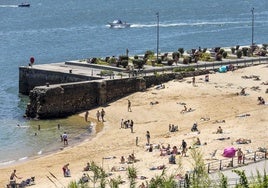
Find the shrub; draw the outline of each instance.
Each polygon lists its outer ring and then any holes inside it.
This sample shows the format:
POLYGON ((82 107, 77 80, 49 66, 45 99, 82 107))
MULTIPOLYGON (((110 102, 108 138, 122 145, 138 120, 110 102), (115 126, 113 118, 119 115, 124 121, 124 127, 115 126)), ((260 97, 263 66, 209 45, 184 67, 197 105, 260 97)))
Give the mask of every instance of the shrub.
POLYGON ((170 67, 174 62, 174 60, 172 59, 168 59, 167 63, 170 67))
POLYGON ((185 56, 183 59, 183 64, 187 64, 191 63, 191 59, 193 59, 189 56, 185 56))
POLYGON ((178 52, 173 52, 172 55, 173 60, 179 59, 180 57, 180 53, 178 52))
POLYGON ((119 55, 119 60, 120 62, 124 60, 128 60, 130 58, 126 55, 121 55, 120 57, 119 55))
POLYGON ((138 55, 136 55, 135 54, 134 59, 138 59, 138 55))
POLYGON ((222 47, 215 47, 214 50, 215 53, 218 53, 221 48, 222 47))
POLYGON ((242 50, 243 56, 247 56, 248 54, 248 48, 247 47, 243 47, 242 50))
POLYGON ((123 60, 120 62, 120 66, 121 64, 125 69, 128 65, 128 60, 123 60))
POLYGON ((162 60, 161 59, 157 59, 156 62, 158 64, 162 64, 162 60))
POLYGON ((229 55, 228 54, 225 50, 222 54, 223 58, 225 58, 229 55))
POLYGON ((116 64, 116 58, 115 57, 111 57, 108 61, 109 64, 116 64))
POLYGON ((222 61, 222 54, 218 53, 217 52, 215 59, 217 61, 222 61))
POLYGON ((222 56, 223 52, 225 52, 225 50, 224 49, 220 49, 219 52, 222 56))
POLYGON ((242 56, 242 50, 237 50, 237 54, 236 52, 237 58, 241 58, 242 56))
POLYGON ((268 44, 262 44, 262 48, 263 50, 267 50, 268 44))
POLYGON ((147 58, 152 58, 154 56, 154 52, 149 50, 148 49, 145 53, 144 58, 149 59, 147 58))
POLYGON ((97 58, 92 58, 90 61, 90 63, 95 64, 97 63, 97 58))
POLYGON ((135 68, 139 68, 139 69, 143 68, 143 67, 145 63, 145 61, 141 59, 134 59, 133 62, 133 64, 135 68))
POLYGON ((179 51, 181 55, 184 54, 184 48, 178 48, 178 52, 179 51))
POLYGON ((240 49, 238 48, 241 46, 238 45, 237 44, 235 49, 236 51, 240 49))
POLYGON ((234 54, 236 49, 233 47, 231 47, 231 53, 234 54))
POLYGON ((211 54, 209 53, 201 53, 200 57, 200 61, 210 61, 211 59, 211 54))
POLYGON ((114 75, 113 71, 109 70, 102 70, 100 73, 101 76, 110 76, 114 75))

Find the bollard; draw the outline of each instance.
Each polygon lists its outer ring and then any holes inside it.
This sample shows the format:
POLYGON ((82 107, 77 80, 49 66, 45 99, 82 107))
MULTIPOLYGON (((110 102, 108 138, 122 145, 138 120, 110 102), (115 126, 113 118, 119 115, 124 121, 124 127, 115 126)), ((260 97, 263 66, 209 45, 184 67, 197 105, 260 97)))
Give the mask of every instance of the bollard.
POLYGON ((46 86, 49 87, 49 82, 46 82, 46 86))

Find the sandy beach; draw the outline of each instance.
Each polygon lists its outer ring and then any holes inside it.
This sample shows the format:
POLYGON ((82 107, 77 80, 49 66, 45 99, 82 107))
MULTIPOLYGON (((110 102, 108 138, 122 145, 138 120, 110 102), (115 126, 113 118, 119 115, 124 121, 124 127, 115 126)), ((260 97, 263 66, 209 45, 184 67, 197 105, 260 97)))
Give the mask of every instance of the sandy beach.
MULTIPOLYGON (((45 156, 39 157, 23 163, 1 168, 0 173, 0 186, 5 187, 9 182, 9 177, 13 170, 17 169, 17 175, 26 179, 32 176, 36 178, 36 185, 30 186, 39 188, 56 187, 65 187, 73 180, 77 181, 83 175, 83 168, 87 162, 94 161, 106 171, 112 173, 111 179, 120 175, 126 182, 119 187, 128 187, 128 180, 125 171, 111 172, 111 167, 127 167, 129 164, 120 164, 120 157, 125 155, 126 159, 133 152, 139 161, 129 165, 136 167, 139 176, 146 176, 148 180, 161 172, 161 170, 150 170, 151 167, 156 167, 160 165, 166 165, 167 174, 182 174, 191 169, 191 158, 188 151, 187 157, 176 156, 182 163, 183 167, 168 163, 168 156, 160 156, 160 150, 154 148, 152 153, 146 150, 146 131, 150 131, 150 141, 152 145, 176 146, 181 151, 180 147, 183 139, 187 142, 188 146, 192 146, 197 137, 200 139, 202 146, 199 147, 203 154, 206 163, 211 157, 210 153, 216 150, 215 159, 223 159, 223 149, 230 146, 241 148, 243 152, 256 150, 260 147, 268 147, 268 115, 268 105, 258 105, 257 97, 261 96, 268 102, 267 84, 268 80, 268 65, 259 65, 224 73, 209 74, 209 82, 205 82, 205 76, 199 76, 195 78, 195 85, 192 84, 192 78, 186 78, 182 80, 175 80, 165 83, 165 89, 149 88, 145 91, 135 93, 101 107, 89 111, 89 118, 96 124, 96 111, 104 109, 106 113, 103 128, 96 136, 74 147, 70 146, 59 152, 45 156), (134 121, 133 134, 130 129, 121 128, 121 119, 134 121), (71 177, 63 177, 62 168, 66 163, 70 163, 71 177), (247 144, 238 144, 234 142, 241 137, 252 141, 247 144), (178 126, 178 132, 169 132, 169 123, 178 126), (200 134, 191 131, 191 127, 196 121, 200 134), (185 103, 188 108, 194 109, 190 112, 182 113, 185 103), (220 125, 223 130, 223 134, 214 134, 220 125), (244 87, 246 95, 237 95, 244 87), (132 112, 128 112, 128 100, 130 100, 132 112), (219 141, 219 137, 230 137, 230 139, 219 141), (237 117, 244 114, 249 114, 249 116, 237 117), (138 145, 135 144, 138 137, 138 145)), ((138 185, 145 180, 137 179, 138 185)), ((79 115, 84 119, 84 114, 79 115)))

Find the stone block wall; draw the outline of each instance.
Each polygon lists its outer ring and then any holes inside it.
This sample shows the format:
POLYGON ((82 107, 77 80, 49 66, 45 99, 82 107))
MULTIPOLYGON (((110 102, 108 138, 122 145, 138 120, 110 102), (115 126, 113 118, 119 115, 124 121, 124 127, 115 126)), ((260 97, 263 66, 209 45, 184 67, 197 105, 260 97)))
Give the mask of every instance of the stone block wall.
POLYGON ((73 82, 77 82, 91 80, 100 79, 98 78, 90 77, 86 76, 69 73, 64 73, 51 71, 36 69, 33 68, 35 67, 19 67, 19 92, 25 95, 28 95, 29 93, 34 87, 46 85, 46 83, 49 83, 50 85, 55 84, 68 83, 73 82))

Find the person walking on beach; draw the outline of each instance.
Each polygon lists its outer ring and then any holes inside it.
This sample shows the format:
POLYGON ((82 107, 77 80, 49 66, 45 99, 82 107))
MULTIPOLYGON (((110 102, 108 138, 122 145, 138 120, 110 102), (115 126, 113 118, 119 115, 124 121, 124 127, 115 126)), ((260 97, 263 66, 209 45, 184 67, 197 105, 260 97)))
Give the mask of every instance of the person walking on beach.
POLYGON ((10 186, 13 188, 17 187, 16 184, 16 177, 18 179, 22 179, 22 177, 18 177, 16 174, 16 170, 15 170, 11 173, 10 178, 10 186))
POLYGON ((132 112, 131 107, 131 102, 132 101, 128 100, 128 112, 132 112))
POLYGON ((103 108, 101 111, 101 115, 102 121, 103 123, 104 121, 105 112, 103 108))
POLYGON ((100 121, 100 111, 98 110, 96 114, 97 120, 100 121))
POLYGON ((187 147, 187 142, 186 144, 185 140, 182 140, 182 146, 181 144, 182 150, 182 156, 186 157, 187 147))
POLYGON ((66 132, 65 131, 62 135, 62 140, 63 138, 64 145, 68 145, 68 136, 66 132))
POLYGON ((192 85, 195 86, 195 76, 193 76, 192 81, 192 85))
POLYGON ((150 145, 150 132, 148 130, 146 133, 147 145, 150 145))
POLYGON ((130 122, 130 126, 131 132, 132 134, 133 132, 134 123, 132 119, 130 122))
POLYGON ((85 116, 85 121, 87 122, 88 121, 88 117, 89 113, 90 112, 86 111, 85 116))

